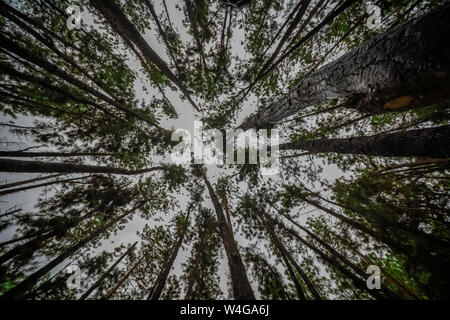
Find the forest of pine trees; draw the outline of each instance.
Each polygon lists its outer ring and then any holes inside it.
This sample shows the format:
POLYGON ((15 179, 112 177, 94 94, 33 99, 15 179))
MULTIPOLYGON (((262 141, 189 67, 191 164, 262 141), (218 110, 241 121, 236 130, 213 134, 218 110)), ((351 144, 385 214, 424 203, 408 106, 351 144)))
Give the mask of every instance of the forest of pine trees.
MULTIPOLYGON (((450 298, 450 40, 450 0, 126 0, 0 0, 0 300, 101 300, 371 300, 376 299, 433 300, 450 298), (169 155, 177 143, 171 137, 177 128, 192 129, 196 120, 209 130, 266 129, 279 131, 279 173, 265 176, 262 162, 238 164, 175 164, 169 155), (380 288, 370 288, 368 266, 376 266, 381 276, 380 288), (379 15, 367 8, 379 8, 379 15)), ((249 161, 250 148, 243 151, 249 161)))

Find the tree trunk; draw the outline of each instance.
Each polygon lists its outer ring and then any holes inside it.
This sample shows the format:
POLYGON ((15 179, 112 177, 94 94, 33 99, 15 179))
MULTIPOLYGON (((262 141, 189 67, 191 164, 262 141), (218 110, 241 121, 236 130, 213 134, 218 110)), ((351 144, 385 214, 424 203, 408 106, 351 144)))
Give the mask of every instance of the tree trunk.
POLYGON ((105 166, 82 165, 66 163, 51 163, 36 161, 28 161, 5 159, 0 159, 0 172, 17 172, 40 173, 105 173, 127 175, 141 174, 164 169, 163 166, 137 170, 130 170, 105 166))
POLYGON ((366 283, 360 278, 346 268, 336 260, 333 256, 329 256, 326 254, 316 246, 308 242, 300 236, 297 232, 290 228, 283 226, 283 228, 289 232, 293 236, 299 240, 309 248, 316 252, 319 256, 331 265, 335 267, 338 271, 349 278, 355 286, 357 288, 362 291, 364 291, 368 293, 372 296, 377 299, 387 299, 381 293, 376 290, 372 290, 368 289, 366 283))
POLYGON ((133 24, 122 11, 120 7, 115 4, 114 2, 102 0, 90 0, 90 2, 103 16, 113 29, 116 32, 127 41, 131 41, 142 53, 148 60, 152 63, 171 81, 180 89, 183 94, 197 111, 199 111, 199 109, 191 98, 189 92, 180 81, 172 72, 164 61, 159 56, 148 44, 133 24))
POLYGON ((0 151, 0 157, 75 157, 80 156, 78 157, 87 156, 111 156, 114 155, 110 153, 78 152, 35 152, 13 151, 0 151))
POLYGON ((315 105, 331 99, 340 98, 348 99, 349 107, 355 108, 362 112, 372 114, 416 108, 440 102, 450 97, 450 44, 446 35, 450 34, 450 5, 445 5, 432 12, 406 22, 383 33, 374 36, 355 49, 333 62, 323 67, 310 76, 304 79, 290 92, 245 121, 240 127, 244 129, 259 127, 275 123, 307 107, 315 105))
POLYGON ((8 184, 0 185, 0 190, 5 189, 25 184, 27 184, 39 181, 45 180, 63 175, 61 174, 55 174, 53 175, 49 175, 41 177, 39 177, 27 180, 10 183, 8 184))
POLYGON ((47 182, 45 183, 28 186, 19 188, 4 190, 5 191, 0 191, 0 197, 10 194, 18 192, 26 191, 32 189, 49 186, 50 185, 65 183, 87 178, 87 176, 83 177, 74 178, 59 180, 47 182))
POLYGON ((169 258, 163 266, 156 280, 154 285, 151 290, 146 300, 158 300, 160 297, 163 290, 171 269, 174 263, 184 239, 185 235, 187 231, 188 227, 190 213, 190 209, 189 207, 186 219, 186 225, 181 231, 176 242, 175 242, 174 246, 171 251, 169 258))
POLYGON ((140 114, 132 110, 115 100, 76 78, 72 75, 59 68, 59 67, 51 63, 8 38, 2 34, 0 34, 0 47, 1 47, 19 56, 27 61, 29 61, 44 69, 50 73, 55 75, 73 85, 77 87, 85 92, 102 100, 115 107, 119 110, 127 114, 144 121, 153 126, 156 123, 142 114, 140 114))
POLYGON ((135 211, 135 207, 114 219, 110 222, 95 231, 71 247, 67 249, 60 255, 39 269, 15 286, 0 296, 0 300, 17 300, 22 298, 28 290, 30 290, 39 280, 44 275, 62 262, 88 243, 96 238, 106 231, 115 224, 135 211))
POLYGON ((219 230, 224 246, 227 255, 228 263, 231 275, 232 288, 235 300, 256 300, 247 277, 246 271, 236 244, 234 241, 220 202, 203 169, 201 168, 200 170, 206 185, 217 216, 219 230))
POLYGON ((78 300, 85 300, 90 294, 94 290, 98 287, 111 272, 133 249, 136 246, 137 242, 137 240, 132 246, 122 254, 110 268, 90 287, 84 294, 80 296, 78 300))
POLYGON ((279 150, 306 150, 310 152, 324 153, 329 152, 344 154, 361 154, 373 156, 396 157, 423 157, 445 159, 450 155, 450 126, 446 125, 441 127, 412 130, 396 133, 383 133, 371 136, 356 137, 337 139, 320 139, 316 140, 291 142, 283 144, 279 146, 279 150))
MULTIPOLYGON (((303 280, 307 286, 313 297, 317 300, 323 300, 318 290, 311 280, 295 260, 285 247, 279 237, 275 233, 273 229, 275 224, 270 225, 267 220, 268 219, 272 220, 266 212, 262 211, 262 216, 266 217, 263 218, 266 229, 271 237, 275 245, 283 256, 285 256, 289 261, 285 261, 286 265, 290 261, 303 280)), ((303 293, 303 297, 305 298, 303 293)))

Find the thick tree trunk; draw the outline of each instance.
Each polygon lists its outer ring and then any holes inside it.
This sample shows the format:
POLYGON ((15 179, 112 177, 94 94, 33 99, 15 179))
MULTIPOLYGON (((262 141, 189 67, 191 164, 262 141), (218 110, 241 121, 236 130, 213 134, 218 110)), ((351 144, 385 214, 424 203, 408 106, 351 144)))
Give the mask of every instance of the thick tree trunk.
POLYGON ((378 113, 415 108, 440 102, 450 97, 450 43, 446 37, 450 32, 450 6, 446 5, 434 11, 395 27, 388 31, 374 36, 355 49, 333 62, 323 67, 310 76, 304 79, 288 94, 278 99, 266 108, 247 119, 240 127, 244 129, 259 127, 275 123, 307 107, 318 104, 331 99, 340 98, 348 98, 348 106, 366 113, 378 113))
POLYGON ((158 300, 160 297, 163 290, 171 269, 174 263, 184 239, 186 233, 188 228, 189 219, 190 213, 190 209, 188 209, 188 213, 186 219, 186 226, 183 228, 178 236, 178 238, 173 247, 170 255, 165 264, 163 265, 161 270, 146 300, 158 300))
POLYGON ((37 161, 28 161, 5 159, 0 159, 0 172, 17 172, 40 173, 105 173, 127 175, 141 174, 164 169, 162 166, 137 170, 130 170, 105 166, 82 165, 66 163, 49 163, 37 161))
POLYGON ((105 273, 84 293, 80 296, 78 300, 85 300, 104 280, 112 271, 133 249, 136 246, 137 242, 136 240, 133 245, 120 256, 113 265, 112 264, 105 273))
POLYGON ((14 287, 6 292, 0 296, 0 300, 17 300, 22 298, 28 290, 30 290, 39 280, 42 277, 48 272, 58 265, 88 243, 96 238, 106 231, 115 224, 120 221, 124 218, 132 213, 136 209, 132 209, 124 213, 111 221, 104 226, 98 229, 71 247, 66 250, 60 255, 33 273, 14 287))
POLYGON ((373 156, 394 157, 421 157, 445 159, 450 156, 450 126, 446 125, 441 127, 411 130, 405 132, 393 133, 383 133, 371 136, 356 137, 337 139, 320 139, 316 140, 291 142, 283 144, 279 146, 279 150, 305 150, 310 152, 321 153, 331 152, 345 154, 361 154, 373 156))
POLYGON ((103 16, 115 31, 123 38, 127 41, 131 41, 149 61, 155 65, 161 72, 181 90, 183 94, 189 101, 198 112, 199 109, 191 98, 189 92, 177 77, 172 72, 165 62, 159 56, 148 44, 133 24, 123 12, 120 7, 113 2, 104 0, 90 0, 90 2, 103 16))
POLYGON ((246 271, 236 244, 234 241, 220 202, 203 169, 200 169, 211 199, 214 206, 217 217, 219 230, 225 250, 231 275, 232 288, 235 300, 254 300, 255 298, 247 276, 246 271))

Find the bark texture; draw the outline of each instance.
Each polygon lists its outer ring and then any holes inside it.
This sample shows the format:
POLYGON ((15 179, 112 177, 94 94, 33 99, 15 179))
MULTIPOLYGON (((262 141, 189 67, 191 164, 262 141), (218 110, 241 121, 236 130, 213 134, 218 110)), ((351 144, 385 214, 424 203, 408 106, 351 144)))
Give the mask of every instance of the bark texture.
POLYGON ((301 141, 286 143, 279 146, 279 150, 306 150, 310 152, 320 153, 331 152, 345 154, 361 154, 373 156, 394 157, 421 157, 445 159, 450 155, 450 126, 447 125, 434 128, 430 128, 411 130, 405 132, 391 133, 384 133, 371 136, 345 138, 339 139, 322 139, 306 141, 301 141))
POLYGON ((51 163, 36 161, 28 161, 5 159, 0 159, 0 172, 17 172, 40 173, 106 173, 128 175, 140 174, 164 169, 164 167, 155 167, 146 169, 134 170, 127 170, 127 169, 104 166, 85 165, 66 163, 51 163))
POLYGON ((304 108, 337 98, 347 98, 347 106, 363 112, 372 114, 416 108, 440 102, 450 97, 450 43, 447 38, 450 33, 450 5, 446 5, 434 11, 406 22, 380 34, 374 36, 355 49, 303 79, 294 89, 284 96, 276 100, 266 108, 258 112, 246 120, 239 128, 245 129, 261 127, 278 122, 304 108))
POLYGON ((224 245, 230 271, 231 275, 232 288, 235 300, 256 300, 247 277, 246 271, 236 244, 232 235, 220 202, 203 169, 201 169, 201 172, 206 185, 216 213, 218 222, 219 231, 224 245))

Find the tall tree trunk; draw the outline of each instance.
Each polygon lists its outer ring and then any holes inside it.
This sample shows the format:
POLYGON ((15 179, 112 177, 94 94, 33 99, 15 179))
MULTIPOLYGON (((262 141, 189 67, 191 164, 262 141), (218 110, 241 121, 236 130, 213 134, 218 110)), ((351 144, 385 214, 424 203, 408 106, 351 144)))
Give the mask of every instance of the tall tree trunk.
POLYGON ((4 293, 0 296, 0 300, 17 300, 22 298, 28 290, 30 290, 39 280, 42 277, 48 272, 58 265, 88 243, 96 238, 106 231, 115 224, 134 212, 135 208, 134 208, 120 215, 102 227, 98 229, 71 247, 67 249, 60 255, 33 273, 14 287, 4 293))
POLYGON ((0 197, 10 194, 25 191, 32 189, 49 186, 50 185, 65 183, 87 178, 89 176, 85 176, 83 177, 73 178, 60 180, 52 181, 40 184, 33 185, 19 188, 4 190, 5 191, 0 191, 0 197))
MULTIPOLYGON (((283 228, 289 232, 293 236, 299 240, 309 248, 316 252, 320 257, 331 265, 335 267, 338 271, 349 278, 355 286, 357 288, 362 291, 364 291, 368 293, 372 296, 377 299, 386 299, 386 297, 382 294, 376 290, 372 290, 368 289, 365 281, 364 281, 352 272, 351 272, 345 267, 333 256, 329 256, 326 254, 316 246, 303 239, 294 229, 283 226, 283 228)), ((281 222, 277 224, 282 225, 281 222)))
POLYGON ((115 32, 117 32, 121 37, 126 39, 126 42, 131 41, 142 53, 148 60, 152 63, 171 81, 180 89, 183 94, 197 111, 200 111, 192 99, 189 92, 184 85, 172 72, 165 62, 159 56, 148 44, 133 24, 123 12, 120 7, 113 2, 104 0, 90 0, 90 2, 103 16, 111 26, 115 32))
POLYGON ((163 290, 171 269, 174 263, 184 239, 186 233, 188 228, 189 218, 191 212, 191 208, 189 208, 186 218, 186 224, 184 228, 180 232, 177 240, 174 245, 172 249, 169 257, 166 262, 163 266, 147 298, 147 300, 158 300, 160 297, 163 290))
POLYGON ((240 127, 244 129, 253 128, 275 123, 307 107, 318 104, 331 99, 340 98, 348 98, 348 106, 366 113, 378 113, 415 108, 440 102, 450 97, 450 44, 446 35, 450 34, 450 5, 445 5, 432 12, 406 22, 383 33, 374 36, 355 49, 333 62, 323 67, 310 76, 304 79, 291 91, 261 111, 247 119, 240 127))
POLYGON ((396 133, 383 133, 371 136, 356 137, 336 139, 320 139, 316 140, 291 142, 283 144, 279 146, 279 150, 306 150, 310 152, 331 152, 345 154, 361 154, 374 156, 395 157, 421 157, 445 159, 450 155, 450 126, 447 125, 434 128, 419 129, 396 133))
POLYGON ((114 154, 108 153, 83 152, 36 152, 14 151, 0 151, 0 157, 74 157, 81 156, 79 157, 86 156, 111 156, 114 154))
MULTIPOLYGON (((292 264, 297 272, 302 278, 315 300, 323 300, 318 290, 312 281, 299 265, 288 251, 283 244, 281 240, 274 231, 274 224, 269 224, 269 217, 265 211, 261 211, 263 217, 262 220, 264 220, 264 224, 267 231, 272 239, 273 242, 282 255, 290 261, 285 261, 285 264, 292 263, 292 264)), ((305 298, 304 293, 302 298, 305 298)))
POLYGON ((119 102, 115 100, 76 78, 72 75, 61 69, 57 66, 51 63, 10 39, 1 33, 0 34, 0 47, 1 47, 19 56, 27 61, 29 61, 44 69, 48 72, 55 75, 91 95, 108 103, 124 113, 144 121, 153 126, 155 125, 154 121, 139 113, 123 105, 119 102))
POLYGON ((127 175, 141 174, 164 169, 164 167, 162 166, 144 169, 134 170, 130 170, 105 166, 82 165, 78 164, 62 163, 51 163, 36 161, 27 161, 7 159, 0 159, 0 172, 17 172, 40 173, 105 173, 127 175))
POLYGON ((78 300, 84 300, 94 291, 115 268, 129 253, 133 250, 137 243, 137 241, 120 256, 113 265, 112 264, 105 273, 87 290, 80 296, 78 300))
POLYGON ((227 255, 228 263, 231 275, 232 288, 235 300, 254 300, 255 298, 247 276, 246 271, 237 246, 233 239, 233 238, 220 202, 203 169, 200 168, 201 173, 207 187, 212 202, 214 206, 217 217, 220 234, 227 255))
POLYGON ((0 190, 5 189, 25 184, 27 184, 40 181, 45 180, 63 175, 61 174, 55 174, 51 175, 43 176, 27 180, 20 181, 2 185, 0 185, 0 190))

